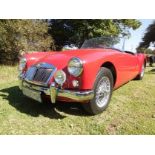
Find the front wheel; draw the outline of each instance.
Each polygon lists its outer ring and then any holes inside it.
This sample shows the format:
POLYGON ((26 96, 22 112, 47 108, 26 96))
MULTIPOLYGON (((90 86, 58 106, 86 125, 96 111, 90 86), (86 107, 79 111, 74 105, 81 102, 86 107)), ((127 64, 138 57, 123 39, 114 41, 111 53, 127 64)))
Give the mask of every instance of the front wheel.
POLYGON ((104 111, 107 107, 110 101, 112 93, 113 87, 113 76, 110 70, 104 67, 102 67, 99 72, 96 78, 94 85, 94 96, 92 100, 91 99, 89 103, 84 103, 82 104, 84 108, 89 114, 94 115, 98 114, 104 111))

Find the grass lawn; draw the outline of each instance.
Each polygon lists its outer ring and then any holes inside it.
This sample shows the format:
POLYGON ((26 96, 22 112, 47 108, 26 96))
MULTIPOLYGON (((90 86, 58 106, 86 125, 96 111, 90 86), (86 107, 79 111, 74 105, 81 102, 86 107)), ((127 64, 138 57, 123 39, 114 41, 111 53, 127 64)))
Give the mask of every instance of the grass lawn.
POLYGON ((155 134, 155 71, 151 71, 155 67, 148 67, 145 73, 145 78, 141 81, 132 81, 113 92, 112 99, 109 106, 106 111, 99 115, 93 116, 88 116, 81 108, 79 104, 63 103, 58 103, 54 106, 49 104, 42 104, 34 101, 28 98, 24 97, 18 87, 17 71, 17 67, 0 66, 0 134, 155 134))

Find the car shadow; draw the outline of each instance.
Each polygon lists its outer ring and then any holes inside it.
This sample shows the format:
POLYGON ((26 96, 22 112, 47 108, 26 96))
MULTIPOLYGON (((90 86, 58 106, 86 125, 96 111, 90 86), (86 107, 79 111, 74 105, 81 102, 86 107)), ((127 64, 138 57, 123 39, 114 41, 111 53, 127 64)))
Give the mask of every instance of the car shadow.
POLYGON ((14 86, 14 87, 7 88, 0 90, 0 95, 3 99, 8 100, 8 103, 22 113, 24 113, 30 115, 34 117, 39 117, 37 116, 42 115, 51 119, 62 119, 66 117, 66 115, 61 113, 62 112, 66 113, 67 114, 81 116, 87 116, 83 109, 80 107, 79 103, 69 103, 59 102, 55 104, 49 103, 40 103, 29 98, 23 95, 18 86, 14 86))
POLYGON ((89 114, 85 112, 81 104, 80 103, 70 102, 71 103, 65 102, 57 102, 55 106, 57 110, 63 112, 67 114, 78 116, 91 116, 89 114))

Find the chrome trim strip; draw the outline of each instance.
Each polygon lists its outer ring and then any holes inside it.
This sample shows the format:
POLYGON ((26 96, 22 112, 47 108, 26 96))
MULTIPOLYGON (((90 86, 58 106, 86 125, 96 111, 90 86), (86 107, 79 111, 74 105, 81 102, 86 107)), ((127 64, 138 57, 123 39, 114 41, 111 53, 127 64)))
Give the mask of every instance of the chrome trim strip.
POLYGON ((91 100, 94 96, 94 92, 93 90, 83 91, 66 90, 56 88, 54 81, 51 85, 50 88, 45 87, 32 84, 25 81, 22 81, 21 86, 22 84, 21 88, 22 90, 22 87, 26 87, 27 88, 35 91, 42 92, 46 95, 49 95, 51 98, 51 102, 54 103, 56 102, 56 98, 61 97, 67 98, 73 100, 77 102, 81 102, 91 100))

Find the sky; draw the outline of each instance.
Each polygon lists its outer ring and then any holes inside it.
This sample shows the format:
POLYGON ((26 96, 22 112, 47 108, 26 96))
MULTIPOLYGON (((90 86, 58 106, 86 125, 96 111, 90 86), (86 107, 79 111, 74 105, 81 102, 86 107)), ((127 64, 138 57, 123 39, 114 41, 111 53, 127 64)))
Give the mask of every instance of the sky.
POLYGON ((142 40, 143 37, 145 32, 146 32, 147 27, 155 20, 153 19, 140 19, 140 20, 142 24, 137 30, 130 30, 131 36, 129 40, 126 40, 125 45, 125 50, 127 50, 131 51, 136 52, 136 48, 142 40))

